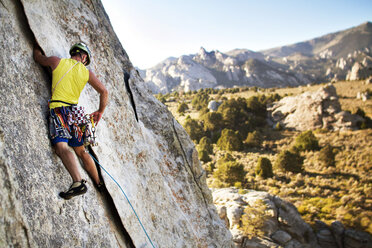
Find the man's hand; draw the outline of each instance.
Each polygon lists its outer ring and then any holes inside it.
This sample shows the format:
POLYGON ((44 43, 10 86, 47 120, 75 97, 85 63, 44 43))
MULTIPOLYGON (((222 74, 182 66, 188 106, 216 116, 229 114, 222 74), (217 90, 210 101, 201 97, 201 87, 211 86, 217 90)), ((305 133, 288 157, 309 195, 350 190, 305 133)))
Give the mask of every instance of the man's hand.
POLYGON ((98 123, 102 117, 103 113, 99 111, 96 111, 90 115, 93 117, 93 121, 95 122, 95 125, 98 125, 98 123))

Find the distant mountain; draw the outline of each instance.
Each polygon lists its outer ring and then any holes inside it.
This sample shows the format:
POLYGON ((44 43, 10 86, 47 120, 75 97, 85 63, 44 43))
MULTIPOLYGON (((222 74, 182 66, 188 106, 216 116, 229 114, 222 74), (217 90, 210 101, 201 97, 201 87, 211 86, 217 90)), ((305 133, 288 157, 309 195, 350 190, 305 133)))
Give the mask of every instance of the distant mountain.
POLYGON ((173 91, 184 91, 197 90, 201 88, 228 88, 236 86, 281 87, 302 85, 312 83, 317 83, 334 80, 352 80, 365 78, 372 74, 372 23, 367 22, 359 26, 342 31, 325 35, 321 37, 291 45, 279 47, 257 52, 245 49, 237 49, 224 53, 217 51, 207 52, 204 48, 200 48, 199 53, 192 55, 185 55, 178 58, 168 58, 152 68, 145 70, 140 70, 140 74, 154 93, 167 93, 173 91))

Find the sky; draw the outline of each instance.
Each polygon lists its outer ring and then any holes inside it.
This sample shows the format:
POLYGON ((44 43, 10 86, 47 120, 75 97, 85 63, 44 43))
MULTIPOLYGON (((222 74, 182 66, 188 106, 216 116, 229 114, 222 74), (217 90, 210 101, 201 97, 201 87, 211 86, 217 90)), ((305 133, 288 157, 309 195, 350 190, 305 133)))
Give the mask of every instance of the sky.
POLYGON ((327 34, 357 26, 368 21, 372 22, 372 0, 235 0, 101 0, 118 37, 134 66, 143 69, 149 68, 169 57, 178 57, 182 55, 196 54, 202 46, 208 51, 217 50, 221 52, 226 52, 237 48, 258 51, 308 40, 327 34))

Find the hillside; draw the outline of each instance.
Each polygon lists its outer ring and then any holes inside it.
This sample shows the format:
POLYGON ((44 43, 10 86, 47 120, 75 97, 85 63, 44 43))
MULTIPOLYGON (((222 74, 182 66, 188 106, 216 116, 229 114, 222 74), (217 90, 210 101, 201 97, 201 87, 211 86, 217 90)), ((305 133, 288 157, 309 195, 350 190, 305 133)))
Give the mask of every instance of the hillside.
POLYGON ((369 21, 356 27, 330 34, 307 41, 257 52, 246 49, 237 49, 228 52, 210 51, 201 48, 197 54, 185 55, 178 58, 168 58, 154 67, 146 70, 138 70, 153 93, 168 93, 174 91, 191 91, 206 88, 229 88, 237 86, 257 86, 262 88, 295 86, 349 79, 354 80, 364 79, 372 74, 372 25, 369 21))
MULTIPOLYGON (((371 211, 372 183, 369 175, 371 170, 372 129, 336 131, 321 129, 312 131, 321 149, 302 151, 303 161, 303 171, 299 173, 279 170, 274 168, 274 176, 263 178, 257 175, 256 169, 258 160, 262 157, 268 158, 273 168, 280 153, 285 150, 291 150, 301 132, 297 131, 275 129, 262 125, 253 129, 260 134, 250 146, 246 146, 239 151, 227 151, 219 147, 217 141, 213 141, 213 151, 208 159, 201 157, 204 162, 203 167, 207 170, 209 187, 219 187, 234 186, 240 188, 242 192, 248 189, 261 190, 280 197, 294 204, 304 219, 315 228, 317 219, 330 225, 334 221, 339 220, 347 227, 372 233, 371 211), (222 183, 216 173, 224 158, 228 153, 233 157, 233 161, 244 166, 244 178, 231 184, 222 183), (329 145, 333 148, 334 156, 334 165, 325 165, 322 159, 323 148, 329 145)), ((345 81, 334 83, 342 109, 355 113, 359 109, 364 112, 365 116, 372 117, 372 99, 364 101, 357 98, 357 92, 371 91, 371 86, 362 81, 345 81)), ((238 98, 249 99, 254 96, 267 95, 293 96, 308 92, 314 92, 325 85, 313 85, 315 86, 274 89, 246 88, 209 92, 210 99, 223 100, 238 98)), ((207 120, 205 116, 206 110, 197 111, 192 104, 192 100, 196 97, 194 93, 181 95, 173 94, 164 97, 172 100, 165 103, 179 122, 185 126, 187 131, 188 116, 195 120, 207 120), (178 108, 183 101, 188 104, 188 109, 181 115, 178 108)), ((200 151, 207 148, 198 144, 199 156, 205 156, 200 151)))

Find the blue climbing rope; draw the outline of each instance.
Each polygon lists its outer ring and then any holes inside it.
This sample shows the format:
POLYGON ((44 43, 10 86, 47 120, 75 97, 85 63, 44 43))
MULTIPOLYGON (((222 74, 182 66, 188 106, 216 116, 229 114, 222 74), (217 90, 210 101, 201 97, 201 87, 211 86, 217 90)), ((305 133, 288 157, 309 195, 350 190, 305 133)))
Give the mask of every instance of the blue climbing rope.
POLYGON ((125 197, 133 211, 137 218, 143 230, 151 244, 153 248, 155 248, 155 247, 147 232, 139 218, 135 210, 121 186, 111 175, 96 159, 93 155, 89 153, 92 158, 93 158, 95 162, 99 164, 99 165, 106 173, 117 185, 118 186, 125 197))

